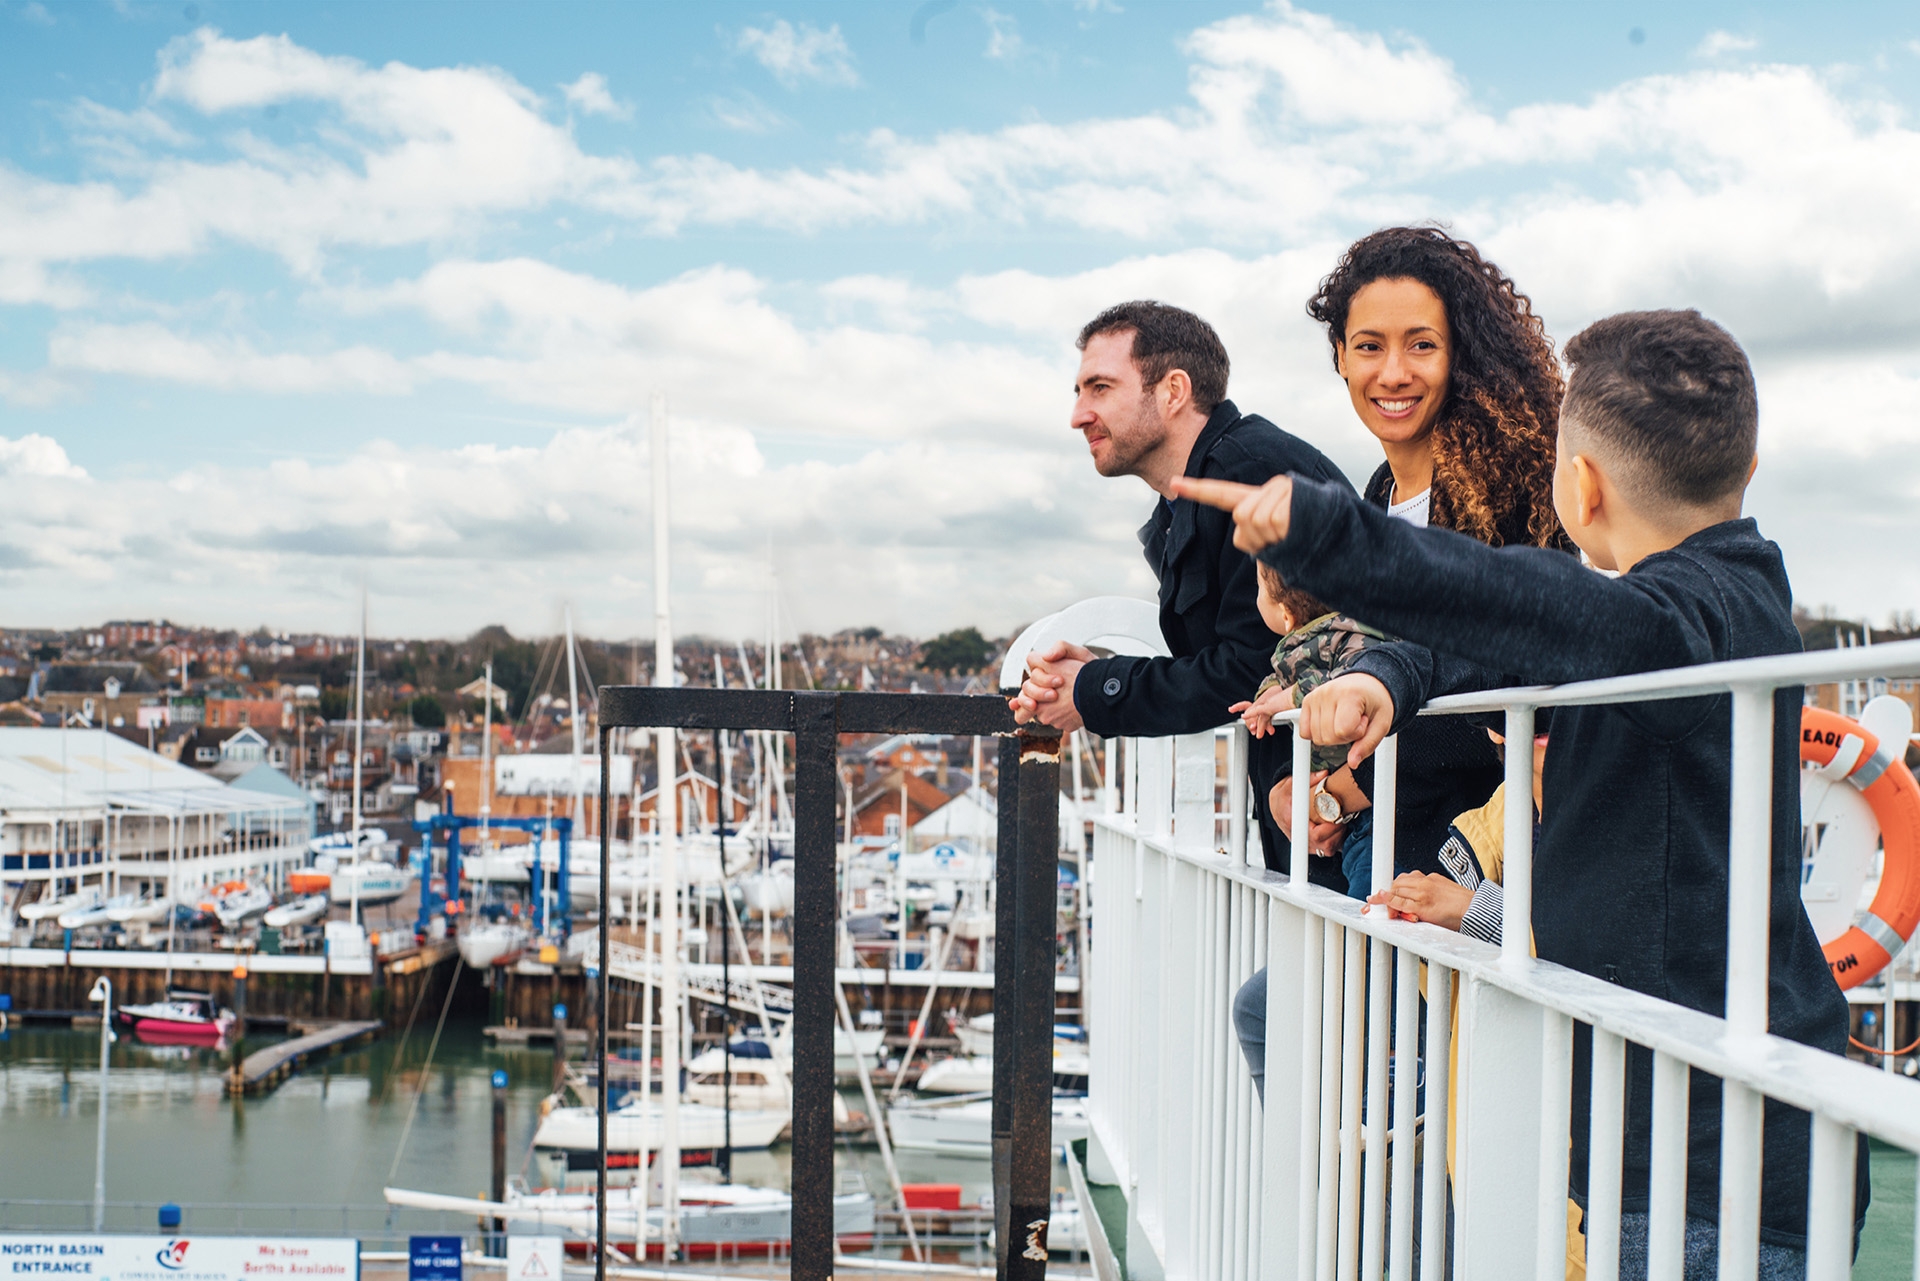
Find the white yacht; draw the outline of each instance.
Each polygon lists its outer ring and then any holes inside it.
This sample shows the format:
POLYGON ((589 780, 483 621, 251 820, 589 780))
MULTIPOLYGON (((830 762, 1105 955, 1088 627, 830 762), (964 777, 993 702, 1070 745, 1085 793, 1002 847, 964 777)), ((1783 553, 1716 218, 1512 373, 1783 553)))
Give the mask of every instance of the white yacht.
MULTIPOLYGON (((598 1146, 598 1110, 592 1107, 554 1107, 541 1122, 533 1138, 533 1161, 544 1185, 556 1187, 579 1186, 595 1178, 598 1146)), ((663 1140, 664 1105, 655 1099, 635 1100, 608 1114, 609 1181, 630 1184, 635 1169, 651 1163, 663 1140)), ((683 1164, 704 1164, 726 1141, 728 1120, 723 1108, 683 1102, 679 1106, 679 1138, 683 1164)), ((732 1147, 738 1151, 769 1148, 791 1122, 792 1112, 787 1107, 751 1109, 735 1107, 731 1115, 732 1147)))
MULTIPOLYGON (((992 1148, 992 1100, 975 1094, 947 1099, 894 1104, 887 1113, 894 1148, 901 1150, 935 1152, 956 1155, 990 1156, 992 1148)), ((1063 1094, 1054 1096, 1051 1141, 1055 1148, 1087 1136, 1088 1128, 1085 1096, 1063 1094)))

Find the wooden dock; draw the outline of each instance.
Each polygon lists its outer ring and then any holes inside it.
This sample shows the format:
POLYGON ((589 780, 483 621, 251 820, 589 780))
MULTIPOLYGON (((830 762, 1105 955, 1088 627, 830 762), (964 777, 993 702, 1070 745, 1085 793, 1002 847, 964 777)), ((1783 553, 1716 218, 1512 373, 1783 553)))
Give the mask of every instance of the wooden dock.
POLYGON ((318 1026, 305 1034, 252 1053, 234 1068, 227 1081, 227 1093, 258 1094, 272 1089, 312 1056, 333 1051, 356 1043, 377 1033, 384 1025, 377 1021, 345 1021, 318 1026))

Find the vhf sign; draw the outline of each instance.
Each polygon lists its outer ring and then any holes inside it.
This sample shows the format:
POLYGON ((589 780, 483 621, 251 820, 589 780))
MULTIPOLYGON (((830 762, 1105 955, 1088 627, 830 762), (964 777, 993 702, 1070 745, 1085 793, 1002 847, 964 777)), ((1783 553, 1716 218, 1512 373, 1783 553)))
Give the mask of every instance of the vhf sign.
POLYGON ((462 1281, 462 1238, 458 1236, 411 1236, 409 1250, 409 1281, 462 1281))

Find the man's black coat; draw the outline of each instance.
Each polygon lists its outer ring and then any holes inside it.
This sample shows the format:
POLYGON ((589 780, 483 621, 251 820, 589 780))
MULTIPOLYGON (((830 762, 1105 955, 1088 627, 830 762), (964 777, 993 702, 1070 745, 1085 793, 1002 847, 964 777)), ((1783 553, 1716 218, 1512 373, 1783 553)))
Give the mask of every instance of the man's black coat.
MULTIPOLYGON (((1233 546, 1231 514, 1187 500, 1161 500, 1139 534, 1147 561, 1159 579, 1160 626, 1172 658, 1112 657, 1085 664, 1074 685, 1074 702, 1088 730, 1103 737, 1173 735, 1200 732, 1231 721, 1227 708, 1250 697, 1270 669, 1270 657, 1278 639, 1265 625, 1256 607, 1257 580, 1253 559, 1233 546)), ((1317 449, 1261 417, 1242 414, 1231 401, 1223 401, 1212 411, 1189 456, 1185 475, 1260 484, 1277 474, 1290 472, 1347 485, 1344 475, 1317 449)), ((1265 790, 1285 767, 1265 757, 1286 755, 1277 736, 1255 743, 1254 778, 1264 821, 1265 790)), ((1275 858, 1270 820, 1262 822, 1271 864, 1275 858)))

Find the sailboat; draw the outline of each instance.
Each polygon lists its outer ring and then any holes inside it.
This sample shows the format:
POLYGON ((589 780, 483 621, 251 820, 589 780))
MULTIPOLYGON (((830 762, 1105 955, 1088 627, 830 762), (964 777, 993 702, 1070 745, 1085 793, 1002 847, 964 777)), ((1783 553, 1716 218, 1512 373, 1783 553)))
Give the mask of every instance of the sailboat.
POLYGON ((470 968, 484 971, 487 967, 512 961, 528 946, 532 937, 530 930, 516 920, 487 921, 475 919, 462 927, 457 936, 457 946, 464 963, 470 968))
MULTIPOLYGON (((791 1247, 792 1197, 785 1191, 726 1183, 692 1181, 680 1201, 676 1237, 682 1254, 690 1258, 779 1253, 791 1247)), ((559 1228, 570 1234, 566 1248, 571 1255, 585 1253, 597 1228, 597 1195, 592 1192, 510 1190, 504 1203, 389 1187, 383 1193, 391 1205, 559 1228)), ((663 1205, 648 1203, 659 1193, 657 1179, 651 1197, 645 1185, 633 1184, 609 1190, 606 1209, 609 1245, 632 1257, 663 1258, 666 1223, 663 1205)), ((863 1191, 838 1193, 834 1198, 834 1233, 838 1251, 870 1249, 875 1228, 874 1197, 863 1191)))
MULTIPOLYGON (((493 698, 492 663, 488 662, 484 669, 481 818, 480 844, 471 857, 463 860, 462 877, 487 883, 507 877, 469 877, 466 866, 470 864, 478 869, 518 863, 521 867, 520 881, 528 880, 523 846, 501 847, 493 843, 487 822, 490 818, 493 784, 491 747, 493 698)), ((477 914, 462 919, 455 938, 459 952, 466 966, 480 970, 516 959, 532 940, 531 931, 516 919, 489 920, 477 914)), ((459 887, 448 886, 449 895, 459 893, 459 887)))
POLYGON ((333 900, 348 903, 350 922, 359 925, 361 905, 393 902, 402 896, 414 879, 412 872, 379 856, 392 846, 383 833, 368 835, 375 830, 363 827, 363 796, 365 661, 367 622, 367 600, 363 587, 362 616, 356 661, 354 741, 351 827, 345 835, 344 852, 316 858, 316 867, 331 872, 329 891, 333 900), (324 866, 326 857, 335 859, 331 869, 324 866))

